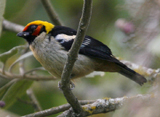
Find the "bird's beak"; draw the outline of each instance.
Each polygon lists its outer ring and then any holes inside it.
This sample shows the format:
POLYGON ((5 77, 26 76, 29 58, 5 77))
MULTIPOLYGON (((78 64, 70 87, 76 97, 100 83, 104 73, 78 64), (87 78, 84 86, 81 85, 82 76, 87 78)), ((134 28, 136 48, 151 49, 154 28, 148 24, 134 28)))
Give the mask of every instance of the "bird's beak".
POLYGON ((30 35, 30 33, 28 32, 21 32, 17 34, 17 36, 25 38, 26 37, 30 35))

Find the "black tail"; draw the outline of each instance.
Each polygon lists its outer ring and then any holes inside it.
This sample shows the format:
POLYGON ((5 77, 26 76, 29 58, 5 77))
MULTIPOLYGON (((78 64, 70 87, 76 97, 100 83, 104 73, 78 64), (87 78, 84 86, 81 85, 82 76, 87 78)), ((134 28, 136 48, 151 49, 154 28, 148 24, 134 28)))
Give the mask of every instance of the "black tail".
POLYGON ((119 65, 120 69, 119 73, 123 75, 136 82, 140 85, 142 85, 147 82, 146 78, 132 70, 133 69, 128 68, 127 66, 120 62, 116 63, 119 65))

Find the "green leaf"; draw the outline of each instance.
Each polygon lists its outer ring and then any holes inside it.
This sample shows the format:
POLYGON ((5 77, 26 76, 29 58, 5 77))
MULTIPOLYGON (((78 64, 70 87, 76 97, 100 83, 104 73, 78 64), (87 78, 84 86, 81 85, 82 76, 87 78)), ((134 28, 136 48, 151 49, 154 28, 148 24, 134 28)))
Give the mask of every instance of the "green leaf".
POLYGON ((30 52, 28 52, 19 57, 14 63, 10 66, 9 71, 10 72, 15 64, 22 60, 27 58, 34 55, 33 54, 30 50, 30 52))
POLYGON ((17 53, 18 50, 22 48, 25 48, 27 46, 18 46, 14 47, 10 50, 4 53, 0 54, 0 62, 1 60, 4 64, 8 59, 9 58, 17 53))
POLYGON ((2 98, 2 96, 6 93, 9 88, 17 79, 13 79, 15 80, 12 80, 7 83, 2 87, 0 89, 0 98, 2 98))
POLYGON ((14 104, 14 102, 18 99, 16 98, 21 98, 25 93, 26 95, 26 90, 30 87, 33 82, 34 81, 26 80, 20 80, 16 82, 11 86, 9 88, 3 97, 2 100, 3 101, 5 102, 5 108, 4 106, 5 109, 9 107, 14 104))
POLYGON ((6 0, 0 0, 0 36, 1 34, 2 28, 3 16, 5 9, 6 0))

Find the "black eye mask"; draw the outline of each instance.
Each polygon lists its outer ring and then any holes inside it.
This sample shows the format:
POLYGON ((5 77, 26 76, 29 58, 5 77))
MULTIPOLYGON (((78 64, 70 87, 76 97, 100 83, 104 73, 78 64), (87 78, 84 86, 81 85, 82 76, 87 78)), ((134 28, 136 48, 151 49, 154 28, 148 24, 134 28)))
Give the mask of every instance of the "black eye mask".
POLYGON ((38 26, 39 25, 31 25, 31 27, 30 25, 26 31, 27 32, 33 33, 38 26))

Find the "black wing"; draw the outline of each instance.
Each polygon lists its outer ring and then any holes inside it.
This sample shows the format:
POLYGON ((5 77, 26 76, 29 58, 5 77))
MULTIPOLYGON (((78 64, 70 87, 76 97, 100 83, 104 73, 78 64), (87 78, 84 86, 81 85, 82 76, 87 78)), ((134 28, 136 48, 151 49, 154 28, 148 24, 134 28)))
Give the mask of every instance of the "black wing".
MULTIPOLYGON (((101 42, 89 36, 85 36, 84 40, 80 48, 80 49, 79 53, 84 55, 93 57, 105 60, 112 61, 112 62, 114 61, 112 55, 112 53, 108 46, 107 46, 101 42)), ((70 37, 75 36, 77 32, 73 29, 67 27, 61 26, 56 26, 52 31, 51 33, 59 43, 68 51, 71 47, 73 43, 74 39, 75 38, 66 39, 66 38, 70 36, 70 37), (62 38, 56 38, 59 34, 60 37, 60 35, 64 35, 65 33, 66 37, 62 38)))
POLYGON ((85 36, 85 38, 82 44, 80 49, 80 53, 85 55, 90 56, 97 58, 104 59, 104 60, 108 60, 112 59, 112 53, 108 46, 107 46, 101 42, 89 36, 85 36))

